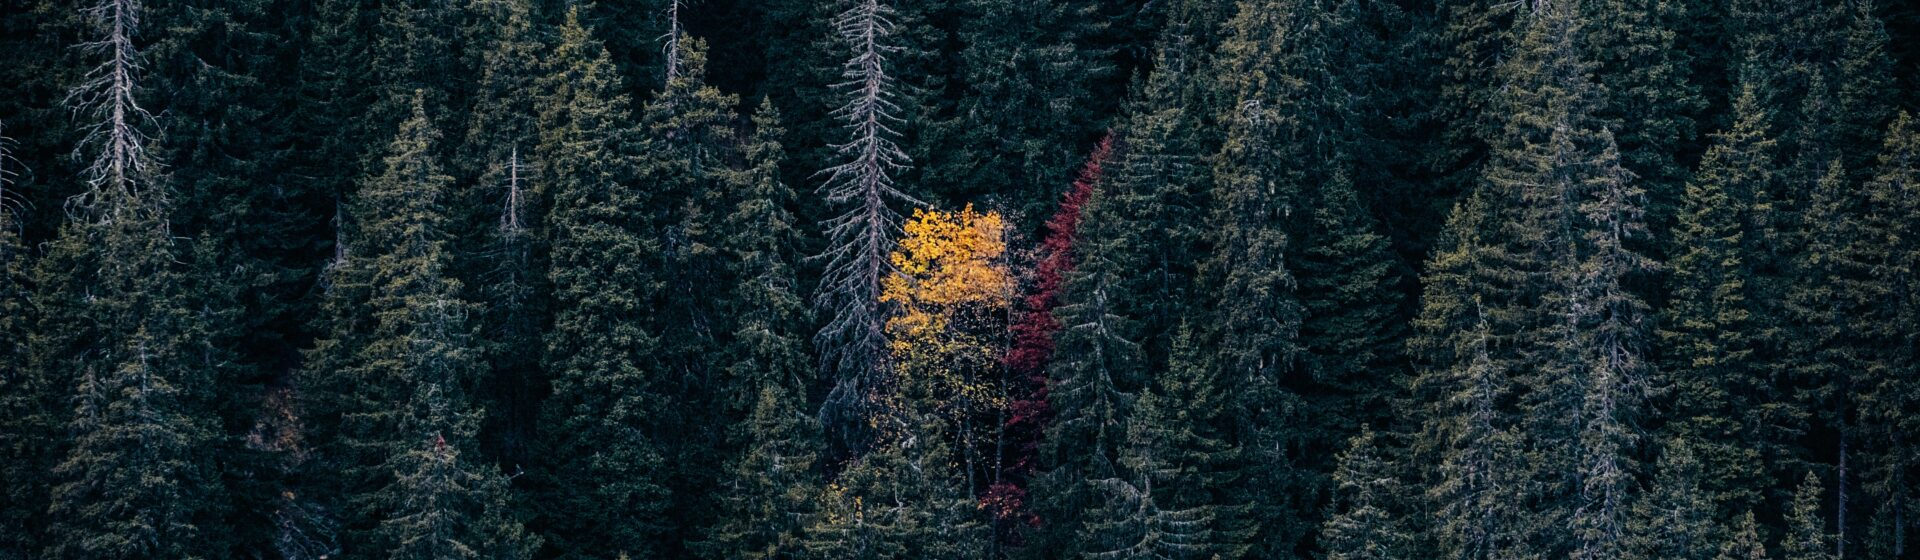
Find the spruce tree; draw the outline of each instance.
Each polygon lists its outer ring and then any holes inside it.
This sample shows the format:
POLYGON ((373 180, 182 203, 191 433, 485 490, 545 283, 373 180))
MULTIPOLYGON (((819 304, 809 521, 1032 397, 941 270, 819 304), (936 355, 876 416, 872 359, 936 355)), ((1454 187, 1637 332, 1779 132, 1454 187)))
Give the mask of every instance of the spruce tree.
POLYGON ((443 205, 453 182, 432 156, 437 137, 420 97, 415 98, 412 116, 399 127, 379 173, 363 182, 354 201, 352 249, 336 271, 339 281, 357 284, 335 293, 365 298, 352 302, 364 323, 336 318, 336 326, 354 325, 365 329, 357 333, 336 332, 316 351, 329 354, 316 361, 314 388, 332 395, 323 412, 337 418, 337 441, 330 447, 342 476, 337 489, 346 499, 347 552, 361 556, 384 550, 398 558, 448 557, 458 550, 469 556, 527 557, 537 542, 526 539, 506 505, 505 484, 486 461, 460 460, 460 449, 476 449, 480 412, 467 398, 483 375, 484 365, 466 318, 478 311, 460 297, 461 284, 451 277, 450 220, 443 205))
POLYGON ((815 418, 803 411, 805 385, 813 369, 798 328, 807 316, 790 263, 797 233, 791 209, 796 196, 781 180, 779 168, 785 158, 779 116, 770 101, 763 101, 753 118, 754 129, 745 148, 747 166, 728 175, 728 183, 738 201, 724 221, 732 226, 723 246, 739 280, 730 299, 734 330, 728 354, 727 381, 734 398, 725 401, 727 413, 739 416, 726 437, 737 451, 723 477, 719 520, 698 547, 709 558, 779 559, 795 557, 801 550, 801 528, 812 513, 819 431, 815 418))
POLYGON ((1364 425, 1340 456, 1333 477, 1335 484, 1334 513, 1321 530, 1320 537, 1328 560, 1385 560, 1404 557, 1412 552, 1413 539, 1405 525, 1406 518, 1394 506, 1403 495, 1394 467, 1384 455, 1375 432, 1364 425))
POLYGON ((1697 153, 1695 116, 1707 107, 1692 74, 1694 54, 1685 49, 1683 34, 1698 16, 1694 3, 1665 0, 1610 0, 1584 3, 1583 16, 1593 22, 1586 37, 1595 64, 1595 81, 1606 88, 1606 100, 1599 114, 1618 135, 1623 166, 1634 174, 1647 194, 1648 223, 1652 231, 1665 232, 1672 226, 1688 176, 1687 161, 1697 153))
POLYGON ((949 200, 974 200, 989 194, 1006 197, 1016 215, 1039 217, 1053 186, 1067 181, 1081 146, 1097 133, 1100 119, 1090 111, 1095 104, 1107 102, 1090 94, 1091 85, 1106 79, 1114 70, 1102 50, 1088 44, 1093 36, 1104 31, 1107 23, 1096 18, 1094 2, 1083 0, 967 0, 956 4, 962 16, 955 33, 962 44, 954 79, 962 93, 950 116, 933 125, 946 144, 922 173, 930 188, 949 200))
POLYGON ((456 176, 477 184, 454 195, 456 237, 463 245, 482 248, 458 262, 473 300, 489 303, 476 321, 489 369, 474 397, 487 410, 482 432, 483 449, 510 471, 533 464, 539 403, 548 381, 540 365, 540 339, 547 325, 545 195, 550 195, 538 164, 540 54, 542 47, 530 1, 475 1, 476 19, 492 25, 479 67, 472 112, 457 155, 456 176))
POLYGON ((34 446, 47 435, 41 423, 46 422, 49 411, 42 398, 47 393, 29 369, 29 343, 32 325, 29 274, 32 261, 23 242, 25 199, 18 191, 19 161, 11 156, 16 144, 5 136, 4 125, 0 123, 0 340, 7 341, 0 344, 0 435, 0 478, 7 504, 0 508, 0 533, 7 535, 0 543, 0 557, 24 559, 33 548, 35 505, 44 506, 42 474, 36 467, 42 460, 34 446))
POLYGON ((1196 118, 1182 106, 1183 80, 1198 55, 1185 46, 1167 43, 1159 55, 1162 70, 1150 77, 1142 96, 1131 102, 1133 113, 1114 141, 1118 145, 1106 182, 1087 202, 1075 251, 1080 260, 1066 279, 1060 306, 1054 312, 1064 327, 1051 363, 1049 403, 1058 416, 1045 438, 1041 461, 1046 471, 1041 516, 1052 529, 1037 544, 1036 553, 1051 556, 1072 555, 1071 533, 1095 506, 1090 481, 1111 477, 1131 401, 1151 377, 1148 372, 1165 365, 1174 321, 1197 303, 1193 283, 1206 234, 1200 226, 1208 173, 1202 166, 1196 118))
POLYGON ((1834 558, 1834 545, 1823 518, 1820 494, 1824 493, 1824 488, 1817 476, 1809 472, 1793 494, 1793 499, 1786 513, 1786 525, 1780 548, 1780 557, 1784 560, 1826 560, 1834 558))
POLYGON ((1229 444, 1213 427, 1222 411, 1228 410, 1218 378, 1206 371, 1189 328, 1182 326, 1175 339, 1170 369, 1156 376, 1151 386, 1143 390, 1127 421, 1125 438, 1120 446, 1114 476, 1092 480, 1100 502, 1085 518, 1078 535, 1082 559, 1233 558, 1248 554, 1252 531, 1246 525, 1244 498, 1231 490, 1235 474, 1231 466, 1242 449, 1229 444))
POLYGON ((1635 503, 1629 528, 1630 542, 1627 558, 1645 559, 1710 560, 1719 549, 1722 535, 1733 535, 1733 527, 1720 527, 1721 518, 1716 517, 1717 506, 1703 487, 1703 480, 1710 472, 1704 470, 1694 451, 1699 444, 1685 438, 1675 438, 1668 441, 1660 457, 1651 485, 1635 503))
POLYGON ((1672 418, 1665 428, 1698 458, 1701 480, 1697 481, 1717 518, 1729 519, 1760 506, 1758 488, 1765 486, 1761 462, 1769 434, 1756 431, 1769 424, 1764 416, 1778 396, 1770 393, 1763 368, 1755 361, 1753 304, 1749 299, 1747 259, 1754 207, 1771 187, 1773 142, 1767 136, 1766 117, 1750 87, 1735 100, 1736 122, 1730 130, 1716 134, 1696 176, 1688 183, 1673 235, 1675 254, 1668 263, 1668 305, 1663 314, 1659 336, 1664 350, 1661 371, 1671 395, 1672 418))
POLYGON ((145 55, 137 38, 147 13, 135 0, 107 0, 84 7, 89 39, 80 45, 92 67, 68 98, 84 130, 80 153, 86 160, 83 191, 70 201, 69 219, 41 262, 38 299, 48 310, 40 327, 63 328, 66 332, 42 331, 33 365, 45 390, 65 390, 65 437, 51 471, 50 527, 42 558, 104 558, 189 557, 220 550, 225 531, 220 522, 224 491, 213 452, 219 427, 213 404, 215 378, 194 359, 209 351, 207 334, 194 313, 196 294, 179 261, 186 252, 171 233, 172 191, 156 160, 155 120, 142 106, 145 55))
POLYGON ((1759 534, 1759 527, 1752 512, 1747 512, 1730 539, 1723 544, 1714 560, 1764 560, 1768 558, 1764 544, 1759 534))
POLYGON ((1874 178, 1866 184, 1864 233, 1854 235, 1853 253, 1859 260, 1874 263, 1862 293, 1871 302, 1854 315, 1852 330, 1871 333, 1871 340, 1878 341, 1864 369, 1852 373, 1858 376, 1860 426, 1866 495, 1871 499, 1863 509, 1873 517, 1866 541, 1868 555, 1894 557, 1912 548, 1905 541, 1913 530, 1910 506, 1920 500, 1920 489, 1915 488, 1914 434, 1920 419, 1920 385, 1909 372, 1918 361, 1911 326, 1920 321, 1920 281, 1914 277, 1920 266, 1920 232, 1914 222, 1920 211, 1920 128, 1907 112, 1897 115, 1887 133, 1874 178))
POLYGON ((651 557, 665 545, 661 538, 668 525, 661 515, 670 501, 658 422, 665 411, 663 371, 657 354, 660 336, 648 316, 662 280, 657 269, 660 247, 652 217, 654 201, 640 182, 641 132, 628 115, 632 107, 611 58, 580 21, 579 9, 569 13, 552 59, 554 67, 543 81, 549 98, 543 105, 540 162, 548 180, 551 259, 547 281, 553 285, 553 325, 547 334, 544 367, 552 375, 553 393, 542 409, 543 471, 537 481, 544 511, 542 530, 550 546, 562 557, 620 555, 651 557))

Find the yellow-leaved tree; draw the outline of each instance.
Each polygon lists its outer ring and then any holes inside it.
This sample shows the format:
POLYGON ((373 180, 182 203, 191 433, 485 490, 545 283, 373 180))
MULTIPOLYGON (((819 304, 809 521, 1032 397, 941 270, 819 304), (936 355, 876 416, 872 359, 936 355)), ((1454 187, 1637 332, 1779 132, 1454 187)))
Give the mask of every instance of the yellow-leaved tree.
POLYGON ((905 235, 890 260, 898 272, 883 281, 882 300, 894 310, 886 326, 891 351, 894 388, 886 405, 935 412, 950 424, 970 488, 979 489, 982 475, 993 471, 991 450, 1007 400, 1002 381, 1002 360, 1008 341, 1008 317, 1017 287, 1006 260, 1006 224, 998 212, 976 212, 971 205, 957 212, 918 210, 904 228, 905 235))

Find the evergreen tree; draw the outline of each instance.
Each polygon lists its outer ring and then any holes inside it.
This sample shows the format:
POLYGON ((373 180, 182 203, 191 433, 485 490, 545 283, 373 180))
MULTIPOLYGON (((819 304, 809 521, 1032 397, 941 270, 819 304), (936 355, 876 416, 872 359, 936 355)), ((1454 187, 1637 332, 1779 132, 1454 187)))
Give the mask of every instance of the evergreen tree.
POLYGON ((1117 134, 1111 175, 1085 206, 1076 254, 1080 260, 1068 276, 1056 315, 1064 327, 1051 363, 1049 403, 1057 415, 1041 453, 1047 497, 1037 507, 1049 529, 1032 552, 1051 557, 1075 555, 1072 532, 1097 505, 1090 481, 1112 477, 1129 403, 1149 379, 1148 372, 1165 366, 1174 322, 1199 302, 1193 282, 1207 234, 1200 225, 1210 175, 1202 165, 1204 141, 1196 130, 1199 118, 1181 101, 1193 92, 1187 82, 1202 61, 1186 36, 1176 39, 1171 31, 1158 56, 1159 68, 1129 108, 1133 112, 1117 134))
MULTIPOLYGON (((358 334, 335 333, 319 352, 339 353, 314 362, 337 369, 315 370, 317 387, 334 395, 326 410, 339 418, 334 460, 342 467, 340 488, 348 504, 349 553, 358 555, 387 550, 398 558, 450 557, 456 549, 469 556, 527 557, 537 541, 528 541, 506 507, 505 486, 483 461, 479 467, 459 460, 459 449, 475 447, 480 412, 466 399, 485 371, 466 318, 477 311, 460 297, 460 282, 450 277, 449 219, 441 205, 452 182, 431 155, 438 136, 426 116, 423 99, 416 98, 412 116, 400 126, 380 172, 363 183, 354 202, 355 248, 336 271, 340 281, 359 284, 338 293, 361 295, 366 330, 358 334)), ((338 318, 336 325, 355 324, 338 318)))
POLYGON ((483 427, 482 449, 511 471, 533 463, 539 403, 548 382, 540 364, 540 339, 546 328, 548 293, 544 217, 546 188, 537 159, 540 88, 539 56, 543 46, 536 32, 532 4, 524 0, 476 0, 472 12, 498 29, 488 35, 475 90, 474 106, 459 152, 460 178, 476 181, 475 188, 464 189, 447 203, 458 206, 455 225, 461 229, 456 239, 482 249, 461 263, 474 301, 489 302, 477 320, 489 370, 474 397, 488 412, 483 427))
POLYGON ((884 330, 885 315, 879 301, 880 283, 886 272, 901 217, 889 205, 901 202, 919 204, 896 187, 894 176, 911 164, 899 144, 901 118, 896 79, 887 66, 888 55, 900 50, 892 41, 896 28, 892 4, 881 0, 850 0, 832 22, 833 31, 851 55, 842 66, 844 81, 836 86, 846 102, 831 115, 846 125, 846 141, 833 144, 836 163, 821 172, 828 178, 821 190, 828 204, 842 208, 839 215, 823 222, 829 246, 819 258, 827 262, 814 298, 816 308, 828 315, 828 321, 814 339, 827 371, 836 380, 821 415, 835 445, 856 450, 863 438, 858 425, 871 388, 881 382, 887 345, 884 330))
POLYGON ((1609 0, 1583 3, 1583 17, 1592 22, 1586 39, 1595 64, 1595 81, 1606 88, 1606 100, 1598 116, 1609 121, 1609 128, 1618 134, 1623 167, 1632 172, 1647 193, 1647 222, 1654 232, 1665 232, 1671 227, 1687 182, 1687 161, 1697 153, 1695 116, 1707 106, 1691 74, 1694 56, 1684 46, 1686 28, 1698 17, 1694 3, 1663 0, 1609 0))
POLYGON ((724 244, 740 280, 731 299, 734 329, 729 355, 728 378, 737 395, 726 403, 730 414, 745 414, 727 434, 740 451, 731 461, 722 486, 723 498, 719 520, 700 547, 711 558, 781 559, 799 555, 802 544, 800 530, 812 513, 819 431, 814 419, 802 411, 805 381, 812 370, 799 329, 806 314, 789 261, 797 231, 790 209, 796 197, 781 180, 779 170, 784 154, 779 116, 770 101, 763 101, 754 118, 753 133, 744 149, 748 165, 727 178, 739 201, 724 221, 733 226, 724 244))
MULTIPOLYGON (((1021 540, 1043 521, 1033 513, 1030 491, 1041 473, 1040 455, 1055 416, 1050 399, 1053 389, 1049 364, 1059 345, 1063 325, 1054 312, 1060 307, 1067 276, 1076 267, 1075 247, 1083 211, 1104 179, 1105 166, 1112 154, 1111 138, 1104 138, 1093 150, 1079 175, 1061 199, 1058 209, 1048 221, 1022 314, 1010 327, 1014 339, 1005 359, 1010 379, 1009 416, 1004 424, 1007 456, 1000 471, 982 500, 995 516, 997 530, 1008 530, 1004 523, 1017 519, 1028 527, 1012 527, 1022 533, 1021 540)), ((1002 541, 1013 539, 1002 533, 1002 541)))
POLYGON ((1333 478, 1336 485, 1335 512, 1322 529, 1320 537, 1329 560, 1384 560, 1404 557, 1411 552, 1412 539, 1404 524, 1404 517, 1394 509, 1396 502, 1403 494, 1393 468, 1382 455, 1377 437, 1370 427, 1363 426, 1361 432, 1351 440, 1349 446, 1341 455, 1333 478))
POLYGON ((39 340, 34 366, 48 391, 55 383, 66 384, 65 437, 51 471, 50 528, 42 558, 188 558, 221 548, 224 490, 213 454, 218 428, 211 384, 216 380, 194 359, 209 351, 207 334, 192 311, 196 295, 178 260, 184 253, 171 233, 172 193, 160 171, 153 142, 155 119, 142 107, 144 55, 136 39, 147 12, 135 0, 107 0, 84 7, 89 39, 80 45, 93 66, 69 97, 85 131, 79 154, 86 158, 85 188, 71 203, 69 220, 41 262, 38 299, 49 309, 40 326, 71 329, 39 340))
POLYGON ((1725 542, 1715 560, 1767 560, 1767 554, 1759 533, 1758 525, 1752 512, 1747 511, 1733 537, 1725 542))
POLYGON ((29 370, 29 344, 32 324, 29 276, 31 261, 21 238, 24 228, 25 197, 17 192, 19 161, 11 156, 16 144, 4 134, 4 126, 0 126, 0 340, 7 341, 0 344, 0 435, 0 478, 8 506, 0 507, 0 533, 7 535, 0 543, 0 557, 25 559, 33 549, 34 505, 44 506, 42 474, 36 467, 42 461, 35 443, 46 434, 38 423, 47 421, 49 411, 41 399, 46 393, 29 370))
POLYGON ((1247 554, 1250 531, 1243 527, 1241 497, 1219 490, 1232 487, 1230 466, 1240 451, 1213 432, 1214 415, 1226 408, 1217 379, 1206 372, 1189 330, 1183 326, 1174 343, 1172 369, 1156 377, 1153 384, 1142 392, 1128 418, 1125 437, 1118 454, 1114 476, 1091 481, 1103 499, 1080 528, 1079 544, 1086 548, 1081 557, 1090 559, 1207 558, 1234 558, 1247 554))
POLYGON ((1913 455, 1915 420, 1920 417, 1920 387, 1909 372, 1919 360, 1911 326, 1920 321, 1920 281, 1914 277, 1920 266, 1920 232, 1916 232, 1915 217, 1920 215, 1920 140, 1920 126, 1904 111, 1894 119, 1886 137, 1875 177, 1867 183, 1863 232, 1851 236, 1856 260, 1874 263, 1865 285, 1863 306, 1854 307, 1852 330, 1868 332, 1878 342, 1865 367, 1857 371, 1860 409, 1859 431, 1863 445, 1867 494, 1872 500, 1865 509, 1874 519, 1866 540, 1869 556, 1897 557, 1912 548, 1905 542, 1914 522, 1907 510, 1920 496, 1912 481, 1920 478, 1913 455))
POLYGON ((1662 453, 1651 485, 1635 504, 1629 530, 1631 543, 1628 558, 1691 560, 1709 560, 1719 549, 1720 535, 1732 534, 1730 528, 1724 530, 1717 526, 1716 507, 1701 482, 1709 472, 1704 471, 1694 452, 1695 443, 1688 439, 1676 438, 1669 441, 1662 453))
POLYGON ((661 246, 657 269, 663 282, 650 307, 657 332, 675 334, 662 337, 656 354, 662 372, 673 372, 675 382, 661 385, 663 399, 675 404, 653 420, 666 437, 660 443, 662 450, 671 450, 666 465, 682 467, 667 474, 682 490, 668 518, 680 521, 675 527, 690 530, 712 523, 712 501, 705 498, 719 487, 719 471, 708 467, 726 460, 724 404, 717 401, 728 392, 715 351, 726 337, 722 306, 724 299, 703 296, 704 287, 737 284, 723 251, 724 221, 741 190, 727 185, 726 171, 740 160, 733 109, 739 100, 707 84, 707 49, 704 40, 682 35, 666 61, 676 66, 662 91, 646 104, 641 118, 644 128, 640 179, 650 187, 653 203, 646 208, 654 217, 661 246))
POLYGON ((649 191, 640 186, 640 130, 630 119, 630 103, 611 59, 580 22, 579 9, 570 12, 552 59, 555 66, 544 80, 548 97, 542 116, 541 164, 548 179, 551 258, 548 280, 553 285, 553 325, 547 334, 544 366, 553 378, 553 394, 543 405, 541 427, 546 459, 539 485, 544 509, 542 533, 562 557, 617 555, 651 557, 665 545, 660 536, 669 526, 661 515, 670 502, 659 425, 665 409, 663 373, 656 353, 660 336, 648 318, 661 279, 655 267, 660 257, 649 191))
POLYGON ((1083 143, 1096 134, 1101 120, 1090 111, 1092 105, 1106 102, 1091 95, 1090 88, 1114 71, 1101 50, 1087 44, 1093 35, 1103 32, 1107 23, 1096 18, 1094 2, 1083 0, 968 0, 957 3, 962 17, 955 34, 964 46, 959 50, 955 89, 962 90, 950 117, 929 126, 944 129, 935 133, 945 144, 922 172, 927 188, 950 200, 972 200, 990 194, 1007 197, 1016 215, 1040 216, 1051 187, 1069 179, 1073 160, 1083 143))
POLYGON ((1753 206, 1763 199, 1771 184, 1771 141, 1766 136, 1766 118, 1750 88, 1735 100, 1736 123, 1730 130, 1717 134, 1693 181, 1689 182, 1674 232, 1675 255, 1668 263, 1668 304, 1659 334, 1664 349, 1662 370, 1672 397, 1673 417, 1666 428, 1698 458, 1701 479, 1697 481, 1717 518, 1729 519, 1759 506, 1757 488, 1763 486, 1762 456, 1767 433, 1758 431, 1771 424, 1765 416, 1779 396, 1768 393, 1763 371, 1754 360, 1754 318, 1746 284, 1753 206))
POLYGON ((1834 547, 1822 516, 1820 495, 1824 490, 1817 476, 1810 472, 1794 492, 1794 497, 1786 514, 1786 531, 1782 538, 1780 550, 1782 560, 1826 560, 1834 557, 1834 547))

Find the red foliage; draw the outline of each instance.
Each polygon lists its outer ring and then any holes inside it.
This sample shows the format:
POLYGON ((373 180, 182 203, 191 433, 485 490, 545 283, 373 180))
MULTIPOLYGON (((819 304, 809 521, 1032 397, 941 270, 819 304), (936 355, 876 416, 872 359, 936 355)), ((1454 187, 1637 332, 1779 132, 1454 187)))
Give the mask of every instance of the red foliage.
POLYGON ((991 486, 980 500, 999 519, 1017 519, 1029 525, 1038 525, 1039 519, 1026 510, 1027 482, 1035 470, 1039 444, 1052 414, 1049 404, 1046 365, 1055 348, 1054 336, 1061 326, 1053 315, 1067 274, 1073 266, 1072 249, 1083 208, 1102 180, 1104 164, 1111 152, 1111 138, 1105 138, 1098 143, 1077 178, 1064 195, 1056 212, 1048 221, 1035 272, 1034 286, 1023 302, 1024 313, 1012 327, 1013 344, 1004 359, 1010 376, 1010 415, 1005 424, 1008 455, 1000 481, 991 486))

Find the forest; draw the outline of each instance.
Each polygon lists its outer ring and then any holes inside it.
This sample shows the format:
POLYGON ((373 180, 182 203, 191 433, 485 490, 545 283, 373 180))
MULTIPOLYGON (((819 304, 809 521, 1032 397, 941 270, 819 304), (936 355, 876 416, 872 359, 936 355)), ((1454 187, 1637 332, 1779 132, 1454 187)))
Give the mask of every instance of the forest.
POLYGON ((0 559, 1466 560, 1920 560, 1920 121, 1920 0, 0 0, 0 559))

